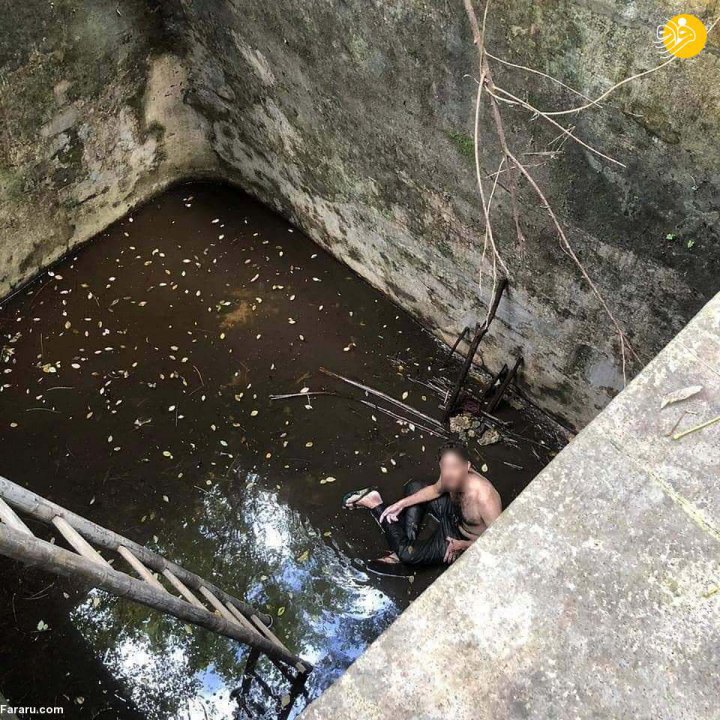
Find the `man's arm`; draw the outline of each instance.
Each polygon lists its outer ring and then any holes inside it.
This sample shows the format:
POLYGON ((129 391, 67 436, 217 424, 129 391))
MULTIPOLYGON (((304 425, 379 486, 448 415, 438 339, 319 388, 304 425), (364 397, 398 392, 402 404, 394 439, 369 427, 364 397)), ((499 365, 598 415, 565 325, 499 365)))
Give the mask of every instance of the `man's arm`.
POLYGON ((500 515, 502 512, 502 503, 499 495, 496 491, 484 493, 480 498, 479 509, 482 517, 487 529, 500 515))
POLYGON ((389 506, 385 509, 380 518, 381 524, 385 519, 392 523, 397 521, 400 512, 406 508, 418 504, 428 502, 437 498, 443 494, 440 479, 435 483, 427 486, 413 494, 404 498, 389 506))

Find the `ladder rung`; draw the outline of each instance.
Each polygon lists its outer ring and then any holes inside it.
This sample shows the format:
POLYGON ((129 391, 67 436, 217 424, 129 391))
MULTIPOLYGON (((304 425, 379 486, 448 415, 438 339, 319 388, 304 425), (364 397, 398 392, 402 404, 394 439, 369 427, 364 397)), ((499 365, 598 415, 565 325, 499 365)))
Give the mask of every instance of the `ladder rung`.
POLYGON ((166 588, 159 581, 128 548, 121 545, 117 549, 118 552, 137 573, 145 581, 157 589, 167 592, 166 588))
POLYGON ((112 566, 61 516, 57 516, 52 519, 52 523, 79 554, 89 560, 103 565, 112 570, 112 566))
POLYGON ((227 609, 231 612, 238 622, 249 630, 256 634, 260 634, 254 626, 249 620, 243 616, 241 612, 230 603, 227 603, 227 609))
POLYGON ((201 594, 207 599, 222 617, 232 624, 237 625, 241 625, 236 619, 218 599, 213 593, 203 586, 200 587, 201 594))
POLYGON ((7 503, 0 497, 0 519, 10 527, 25 534, 33 535, 32 531, 27 526, 7 503))
POLYGON ((196 607, 201 609, 205 609, 204 605, 184 583, 173 574, 168 568, 163 570, 163 574, 168 580, 181 594, 186 600, 196 607))
MULTIPOLYGON (((287 652, 289 652, 286 647, 282 642, 260 619, 257 615, 253 614, 251 617, 252 620, 264 636, 278 645, 287 652)), ((308 669, 301 663, 297 663, 296 668, 300 673, 305 673, 308 669)))

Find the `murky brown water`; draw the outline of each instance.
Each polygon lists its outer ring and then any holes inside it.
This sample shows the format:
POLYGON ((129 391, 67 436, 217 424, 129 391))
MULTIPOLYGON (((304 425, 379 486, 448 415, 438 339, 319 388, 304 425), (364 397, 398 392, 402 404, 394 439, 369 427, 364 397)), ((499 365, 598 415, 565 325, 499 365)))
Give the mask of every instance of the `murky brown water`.
MULTIPOLYGON (((439 378, 444 349, 403 312, 278 217, 236 190, 195 184, 174 189, 116 225, 9 301, 0 311, 0 409, 0 474, 159 551, 279 617, 275 627, 290 647, 317 664, 304 697, 283 710, 284 681, 268 667, 264 674, 276 697, 254 685, 249 699, 255 717, 293 716, 341 673, 438 574, 427 570, 410 579, 381 577, 365 572, 364 562, 385 550, 379 531, 367 513, 340 511, 341 496, 351 488, 377 482, 393 500, 408 479, 435 477, 438 438, 406 428, 362 405, 331 397, 270 402, 269 395, 310 389, 349 389, 317 373, 320 365, 364 381, 439 418, 438 398, 415 381, 439 378)), ((245 648, 137 606, 0 559, 0 691, 15 705, 62 705, 68 718, 231 718, 236 705, 228 695, 239 684, 245 648)), ((543 448, 520 441, 518 447, 502 443, 483 448, 481 457, 507 505, 549 459, 543 448)), ((550 432, 526 414, 505 406, 498 413, 514 420, 513 431, 554 447, 550 432)))

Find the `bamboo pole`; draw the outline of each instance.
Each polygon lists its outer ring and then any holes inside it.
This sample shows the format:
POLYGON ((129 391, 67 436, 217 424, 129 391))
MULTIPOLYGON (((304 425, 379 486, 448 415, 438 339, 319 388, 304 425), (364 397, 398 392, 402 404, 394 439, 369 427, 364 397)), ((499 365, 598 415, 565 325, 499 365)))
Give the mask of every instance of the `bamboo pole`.
POLYGON ((220 615, 228 622, 235 625, 240 625, 232 614, 220 601, 213 593, 203 586, 201 586, 200 591, 220 615))
POLYGON ((249 620, 242 615, 239 610, 232 605, 228 603, 226 606, 227 608, 239 623, 254 633, 258 633, 258 630, 251 624, 249 620))
MULTIPOLYGON (((265 637, 270 640, 275 642, 287 651, 289 652, 284 644, 256 615, 252 615, 252 619, 254 623, 265 637)), ((297 663, 296 668, 299 672, 304 673, 308 672, 308 668, 302 663, 297 663)))
POLYGON ((181 620, 201 626, 217 633, 259 649, 271 658, 295 666, 306 662, 266 638, 251 633, 239 624, 229 622, 206 609, 200 609, 166 592, 161 592, 147 583, 88 559, 80 555, 35 537, 30 538, 25 534, 6 525, 0 525, 0 552, 17 561, 38 566, 50 572, 75 579, 79 578, 99 588, 169 614, 181 620))
MULTIPOLYGON (((241 614, 239 610, 228 603, 228 608, 241 624, 246 627, 252 632, 264 634, 267 639, 275 642, 281 647, 287 651, 286 645, 259 620, 256 615, 252 616, 253 624, 241 614)), ((271 659, 275 666, 282 672, 285 677, 294 682, 295 678, 282 666, 275 661, 271 659)), ((296 663, 295 668, 303 675, 309 672, 310 668, 306 663, 296 663)))
POLYGON ((359 403, 371 409, 382 413, 394 419, 405 423, 411 425, 415 428, 441 438, 447 436, 438 425, 439 430, 430 428, 413 419, 398 414, 374 402, 361 398, 353 397, 349 395, 326 391, 309 391, 304 393, 293 393, 269 396, 271 401, 299 398, 304 398, 321 396, 326 397, 335 397, 346 400, 359 403))
POLYGON ((502 368, 495 374, 491 376, 491 380, 483 391, 479 399, 481 403, 486 400, 491 394, 499 381, 501 384, 508 371, 508 367, 507 364, 503 364, 502 368))
POLYGON ((126 547, 146 566, 157 572, 162 573, 167 569, 189 587, 199 592, 200 586, 204 585, 223 601, 235 604, 245 615, 258 614, 267 625, 271 625, 272 619, 269 615, 261 613, 251 606, 233 597, 211 583, 204 580, 199 576, 168 560, 151 550, 66 509, 0 476, 0 496, 17 509, 43 522, 51 523, 55 517, 61 517, 81 535, 99 547, 116 552, 121 545, 126 547))
POLYGON ((454 343, 441 366, 441 368, 446 367, 452 357, 455 353, 458 347, 461 342, 469 332, 471 327, 465 326, 454 343))
POLYGON ((28 535, 33 536, 32 532, 22 520, 18 516, 10 506, 0 497, 0 520, 16 530, 28 535))

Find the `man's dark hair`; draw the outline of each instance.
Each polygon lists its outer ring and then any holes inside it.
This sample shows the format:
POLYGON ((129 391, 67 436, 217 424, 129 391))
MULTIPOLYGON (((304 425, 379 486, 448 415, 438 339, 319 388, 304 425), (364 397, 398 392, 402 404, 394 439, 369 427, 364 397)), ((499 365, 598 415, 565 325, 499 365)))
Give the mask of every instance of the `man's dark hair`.
POLYGON ((448 453, 454 453, 467 462, 471 461, 470 455, 467 447, 463 442, 455 440, 449 440, 441 446, 438 452, 438 462, 448 453))

